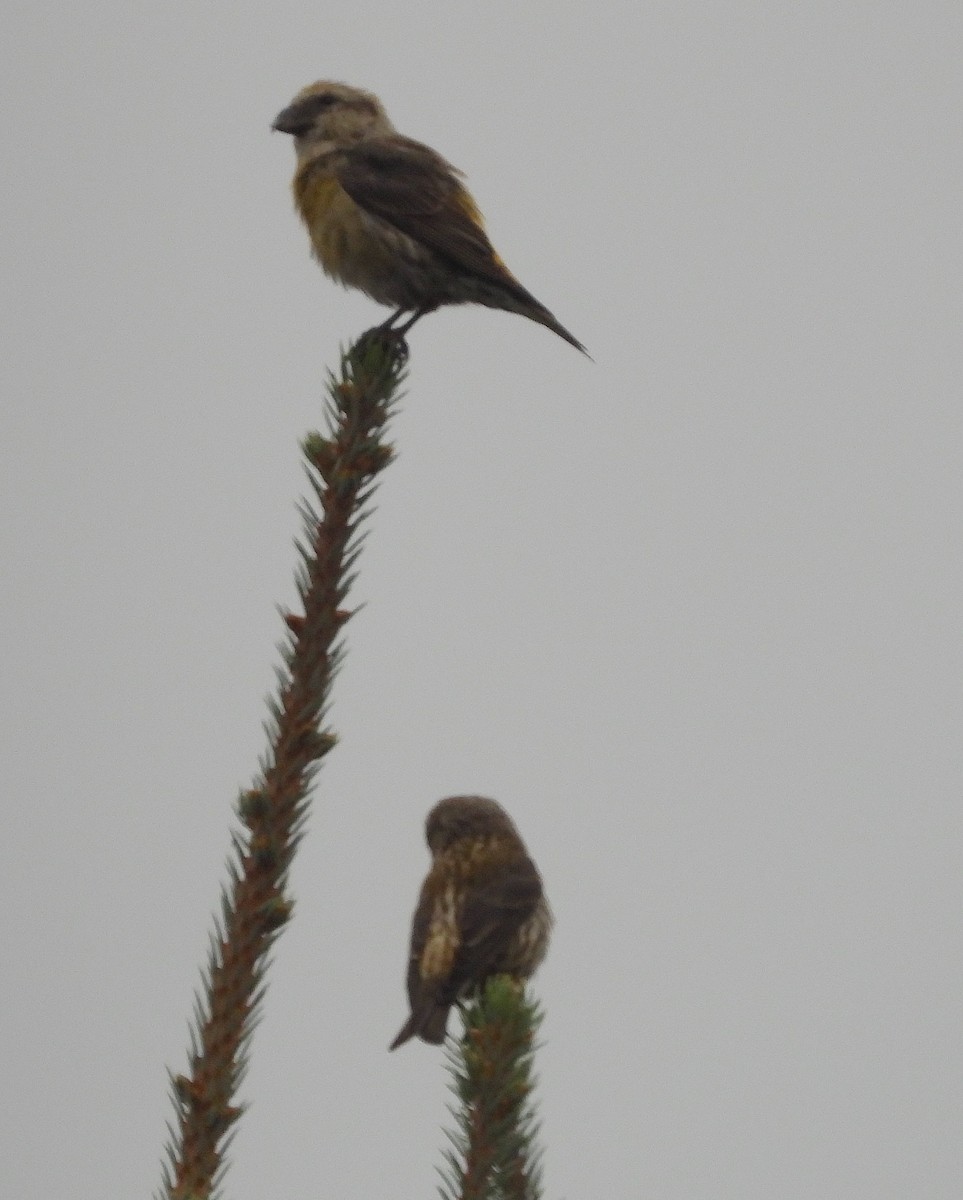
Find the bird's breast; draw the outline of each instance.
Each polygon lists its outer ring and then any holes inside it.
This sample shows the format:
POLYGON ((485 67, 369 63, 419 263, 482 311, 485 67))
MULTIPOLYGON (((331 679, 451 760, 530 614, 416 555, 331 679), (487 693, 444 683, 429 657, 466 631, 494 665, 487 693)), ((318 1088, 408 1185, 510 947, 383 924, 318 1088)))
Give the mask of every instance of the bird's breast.
POLYGON ((418 256, 418 248, 405 235, 361 209, 342 187, 333 173, 320 171, 307 164, 295 176, 293 187, 296 205, 307 228, 315 256, 326 273, 344 285, 359 288, 380 303, 393 306, 407 304, 407 292, 404 286, 406 263, 418 256))

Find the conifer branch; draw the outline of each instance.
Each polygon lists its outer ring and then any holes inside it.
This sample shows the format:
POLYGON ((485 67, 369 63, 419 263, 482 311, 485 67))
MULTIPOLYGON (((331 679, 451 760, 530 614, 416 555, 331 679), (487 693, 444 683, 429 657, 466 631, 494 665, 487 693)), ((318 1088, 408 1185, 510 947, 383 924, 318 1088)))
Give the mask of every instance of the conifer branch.
POLYGON ((452 1147, 445 1152, 440 1193, 443 1200, 538 1200, 541 1195, 541 1152, 537 1145, 538 1123, 531 1097, 535 1084, 533 1064, 541 1013, 536 1003, 528 999, 524 986, 505 976, 495 976, 461 1009, 466 1031, 460 1043, 450 1039, 447 1045, 448 1066, 459 1105, 450 1107, 456 1122, 455 1132, 447 1132, 452 1147))
POLYGON ((265 985, 269 949, 293 912, 287 891, 288 872, 308 815, 309 788, 320 762, 337 740, 324 721, 331 683, 343 652, 340 631, 352 613, 343 607, 360 547, 359 529, 377 477, 393 456, 383 434, 404 374, 404 344, 372 330, 342 355, 340 378, 329 377, 325 432, 308 435, 302 447, 315 500, 303 506, 304 530, 297 581, 302 612, 284 614, 287 631, 276 695, 269 700, 268 747, 253 785, 239 797, 237 812, 244 829, 232 831, 227 885, 222 891, 220 919, 215 918, 207 967, 196 1000, 188 1072, 171 1078, 176 1119, 163 1172, 162 1196, 167 1200, 206 1200, 214 1194, 224 1170, 224 1155, 242 1109, 235 1101, 265 985))

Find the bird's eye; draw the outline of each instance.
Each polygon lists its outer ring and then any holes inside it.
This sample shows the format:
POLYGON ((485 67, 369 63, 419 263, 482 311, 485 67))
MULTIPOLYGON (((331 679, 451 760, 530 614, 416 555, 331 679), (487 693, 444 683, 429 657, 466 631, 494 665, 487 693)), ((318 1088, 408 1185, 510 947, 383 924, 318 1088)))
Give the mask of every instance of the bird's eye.
POLYGON ((311 111, 316 114, 332 106, 336 101, 337 97, 329 93, 316 95, 305 102, 306 107, 310 107, 311 111))

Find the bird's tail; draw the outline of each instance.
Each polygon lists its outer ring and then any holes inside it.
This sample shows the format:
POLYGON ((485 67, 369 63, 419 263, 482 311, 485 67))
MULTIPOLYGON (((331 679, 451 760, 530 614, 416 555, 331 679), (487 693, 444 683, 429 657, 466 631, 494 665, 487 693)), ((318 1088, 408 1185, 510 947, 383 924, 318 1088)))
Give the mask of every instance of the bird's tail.
POLYGON ((446 1034, 449 1006, 428 1003, 411 1014, 388 1049, 394 1050, 416 1035, 428 1044, 440 1044, 444 1042, 446 1034))
POLYGON ((534 308, 527 308, 523 310, 525 315, 536 322, 543 325, 551 330, 591 360, 591 357, 583 344, 576 339, 554 316, 550 311, 538 303, 534 308))
MULTIPOLYGON (((492 260, 484 278, 475 277, 468 280, 474 287, 469 299, 488 306, 520 314, 548 328, 591 360, 590 356, 584 345, 574 337, 536 297, 518 281, 496 254, 492 250, 492 260)), ((460 300, 468 298, 463 295, 460 300)))

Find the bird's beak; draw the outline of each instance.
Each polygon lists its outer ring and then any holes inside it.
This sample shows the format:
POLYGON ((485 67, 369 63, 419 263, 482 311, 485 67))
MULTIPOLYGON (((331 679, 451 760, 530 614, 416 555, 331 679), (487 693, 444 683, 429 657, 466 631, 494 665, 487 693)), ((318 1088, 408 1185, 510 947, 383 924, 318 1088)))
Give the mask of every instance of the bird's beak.
POLYGON ((292 104, 281 111, 275 119, 272 125, 273 130, 296 136, 305 131, 306 125, 303 106, 299 104, 292 104))

